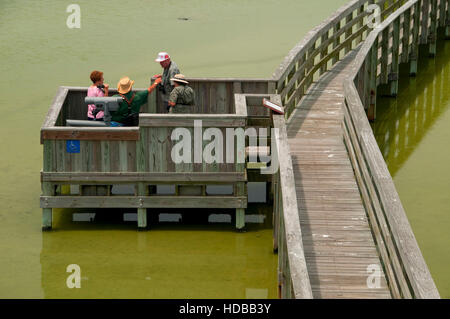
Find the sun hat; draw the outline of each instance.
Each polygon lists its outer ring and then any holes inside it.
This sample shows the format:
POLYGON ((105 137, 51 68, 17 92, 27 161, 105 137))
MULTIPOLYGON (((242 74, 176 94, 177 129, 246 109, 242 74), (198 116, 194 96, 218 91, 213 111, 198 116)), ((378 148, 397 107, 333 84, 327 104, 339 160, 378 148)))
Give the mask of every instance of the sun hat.
POLYGON ((188 80, 187 82, 184 75, 182 74, 177 74, 173 77, 175 78, 170 78, 171 81, 181 82, 182 83, 189 84, 188 80))
POLYGON ((131 89, 134 83, 135 82, 129 79, 131 78, 127 77, 122 77, 118 83, 118 87, 117 85, 118 91, 119 93, 124 94, 128 93, 131 89))
POLYGON ((159 51, 158 56, 155 60, 157 62, 161 62, 166 60, 170 58, 169 54, 166 52, 160 52, 159 51))

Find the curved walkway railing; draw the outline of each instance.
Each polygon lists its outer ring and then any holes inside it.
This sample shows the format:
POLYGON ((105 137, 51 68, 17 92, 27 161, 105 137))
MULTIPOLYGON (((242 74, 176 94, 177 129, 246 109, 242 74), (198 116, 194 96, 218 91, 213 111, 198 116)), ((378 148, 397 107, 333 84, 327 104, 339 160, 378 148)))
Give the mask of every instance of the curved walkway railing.
MULTIPOLYGON (((443 17, 448 16, 449 1, 428 1, 410 0, 387 19, 369 35, 360 49, 352 67, 353 73, 344 84, 345 100, 344 130, 346 143, 349 148, 362 197, 370 218, 374 234, 393 296, 399 298, 439 298, 439 294, 414 236, 392 179, 376 141, 364 110, 364 100, 376 86, 377 83, 386 83, 391 79, 391 91, 397 87, 398 77, 390 74, 397 74, 400 61, 407 62, 412 58, 417 58, 418 47, 420 43, 432 42, 435 38, 438 23, 443 24, 443 17), (419 25, 421 26, 419 38, 419 25)), ((434 54, 433 42, 431 43, 430 54, 434 54)))
POLYGON ((273 123, 275 130, 275 142, 279 167, 278 172, 274 175, 272 180, 274 188, 274 215, 276 231, 276 236, 278 255, 278 271, 279 295, 283 298, 289 298, 312 299, 313 295, 308 273, 303 245, 302 232, 300 226, 293 167, 291 157, 285 155, 290 153, 285 120, 282 115, 273 115, 273 123))
MULTIPOLYGON (((328 70, 329 70, 352 49, 365 39, 371 30, 367 23, 371 21, 369 6, 375 3, 380 8, 379 15, 380 21, 382 21, 406 2, 405 0, 353 0, 339 9, 330 17, 307 34, 305 38, 292 49, 272 76, 277 93, 281 95, 288 117, 301 98, 307 91, 313 81, 328 70)), ((374 15, 378 11, 373 11, 374 15)))
MULTIPOLYGON (((354 0, 338 10, 328 19, 308 33, 306 37, 291 50, 269 81, 269 93, 273 91, 281 96, 285 109, 287 119, 315 79, 330 69, 351 50, 363 42, 354 67, 354 73, 345 85, 345 102, 344 137, 351 157, 363 200, 368 213, 393 298, 439 298, 439 294, 418 246, 402 206, 391 177, 373 135, 365 110, 374 117, 374 108, 377 85, 391 83, 391 95, 396 95, 398 84, 398 63, 411 61, 411 74, 416 72, 419 44, 430 43, 430 54, 435 54, 436 32, 438 26, 447 26, 449 22, 449 0, 429 0, 401 1, 390 0, 372 1, 354 0), (380 24, 372 33, 368 26, 368 7, 371 3, 380 7, 380 24)), ((293 296, 297 298, 309 298, 308 294, 298 288, 292 285, 293 296)), ((296 273, 303 274, 303 278, 295 278, 309 284, 307 268, 296 273)), ((286 234, 287 252, 296 250, 291 245, 286 234)), ((283 211, 285 222, 289 212, 283 211)), ((300 263, 300 267, 306 267, 305 263, 300 263)))

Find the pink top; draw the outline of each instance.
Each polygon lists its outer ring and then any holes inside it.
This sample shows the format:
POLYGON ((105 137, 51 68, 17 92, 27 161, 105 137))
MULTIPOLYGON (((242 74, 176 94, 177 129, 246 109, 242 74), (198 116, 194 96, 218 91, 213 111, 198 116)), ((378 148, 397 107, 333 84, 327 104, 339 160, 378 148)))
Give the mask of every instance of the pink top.
MULTIPOLYGON (((91 86, 88 88, 87 95, 89 97, 104 97, 104 92, 96 86, 91 86)), ((94 114, 93 116, 92 111, 96 108, 94 104, 90 104, 89 106, 88 104, 88 113, 87 115, 88 117, 93 119, 94 118, 94 114)), ((100 119, 104 117, 104 113, 103 111, 99 111, 96 115, 96 119, 100 119)))

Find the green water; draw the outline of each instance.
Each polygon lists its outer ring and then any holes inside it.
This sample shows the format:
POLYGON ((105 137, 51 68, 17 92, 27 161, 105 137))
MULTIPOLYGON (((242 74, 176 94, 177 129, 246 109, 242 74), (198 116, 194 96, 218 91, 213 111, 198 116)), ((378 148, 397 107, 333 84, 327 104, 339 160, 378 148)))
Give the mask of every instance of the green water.
POLYGON ((105 81, 114 87, 121 76, 127 75, 136 81, 135 87, 147 87, 149 76, 162 71, 154 59, 159 51, 168 51, 186 76, 245 77, 269 77, 286 54, 310 30, 343 4, 346 0, 301 1, 297 0, 233 0, 99 1, 14 0, 0 2, 0 113, 0 298, 69 298, 90 297, 114 298, 118 297, 149 298, 229 298, 276 298, 276 256, 272 252, 272 230, 266 225, 250 225, 248 233, 236 234, 228 224, 204 225, 161 224, 144 233, 136 232, 136 225, 113 220, 101 223, 71 222, 71 211, 55 211, 53 232, 41 234, 40 186, 39 173, 42 166, 42 147, 39 143, 39 129, 59 85, 89 86, 89 72, 95 69, 104 70, 105 81), (66 284, 66 266, 77 263, 81 268, 82 289, 67 289, 66 284), (67 29, 66 5, 77 2, 81 8, 81 29, 67 29))
POLYGON ((401 77, 398 99, 380 98, 377 103, 377 118, 374 125, 374 131, 381 150, 387 163, 403 205, 423 255, 429 267, 442 298, 450 298, 450 181, 450 41, 438 43, 438 57, 429 60, 425 53, 421 56, 417 78, 401 77))

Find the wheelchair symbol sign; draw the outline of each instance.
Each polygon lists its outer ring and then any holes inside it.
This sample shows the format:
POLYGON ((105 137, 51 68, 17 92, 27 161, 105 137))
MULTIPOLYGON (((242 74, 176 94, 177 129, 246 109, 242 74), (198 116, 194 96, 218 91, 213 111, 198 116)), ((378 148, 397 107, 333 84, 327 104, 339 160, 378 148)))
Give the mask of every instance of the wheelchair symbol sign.
POLYGON ((66 149, 67 153, 80 153, 80 141, 78 140, 67 140, 66 143, 66 149))

